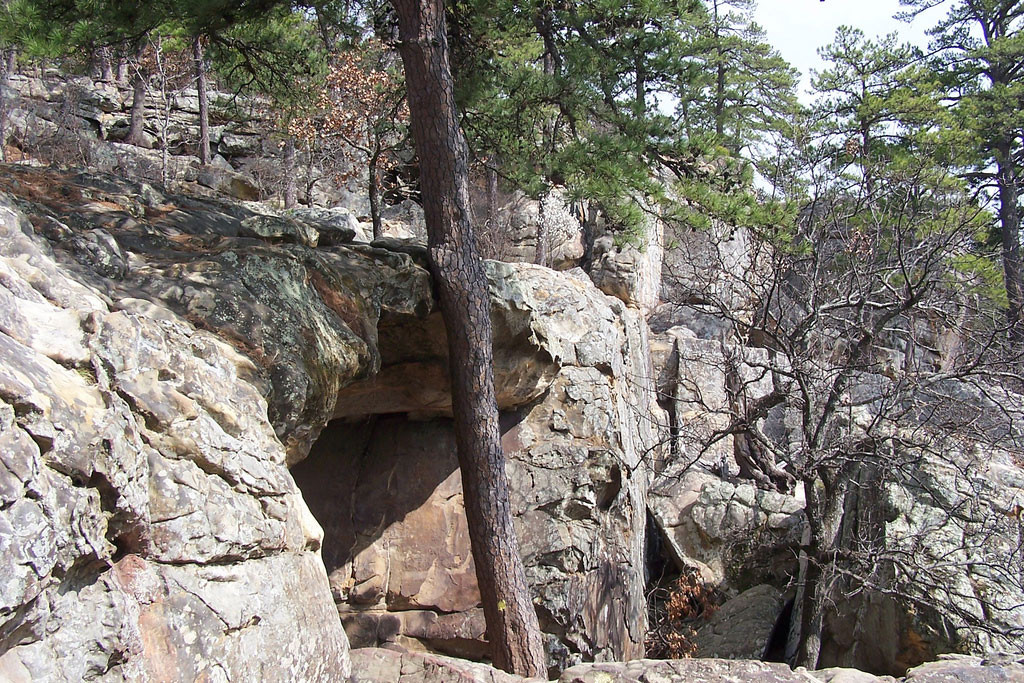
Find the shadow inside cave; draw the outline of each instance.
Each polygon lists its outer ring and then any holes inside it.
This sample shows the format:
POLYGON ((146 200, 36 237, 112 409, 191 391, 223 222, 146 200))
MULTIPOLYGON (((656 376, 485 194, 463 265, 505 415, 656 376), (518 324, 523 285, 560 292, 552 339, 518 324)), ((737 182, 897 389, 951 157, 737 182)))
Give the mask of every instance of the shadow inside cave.
POLYGON ((343 568, 379 539, 388 528, 425 504, 442 484, 458 477, 458 465, 450 419, 439 418, 426 421, 411 421, 403 414, 370 416, 358 421, 334 420, 324 428, 307 458, 294 466, 291 472, 309 508, 324 530, 322 556, 329 575, 343 568))

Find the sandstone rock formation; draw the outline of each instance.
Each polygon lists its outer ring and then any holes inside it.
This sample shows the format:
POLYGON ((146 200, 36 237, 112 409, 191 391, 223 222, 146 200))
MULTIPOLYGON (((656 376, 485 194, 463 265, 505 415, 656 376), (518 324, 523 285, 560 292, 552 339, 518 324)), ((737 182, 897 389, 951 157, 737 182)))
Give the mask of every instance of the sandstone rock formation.
MULTIPOLYGON (((318 552, 322 534, 285 467, 286 454, 269 421, 256 366, 227 343, 159 303, 112 293, 105 285, 146 269, 144 257, 123 247, 97 224, 75 237, 47 209, 31 213, 38 229, 6 198, 0 206, 0 466, 0 653, 0 676, 6 680, 337 680, 349 672, 347 640, 330 606, 327 581, 318 552)), ((7 178, 10 184, 32 195, 30 178, 7 178)))
MULTIPOLYGON (((1002 683, 1024 680, 1024 661, 1018 657, 996 656, 985 658, 952 655, 910 670, 905 677, 875 676, 853 669, 833 668, 814 671, 799 668, 794 671, 782 664, 718 659, 641 660, 621 662, 583 664, 564 671, 557 679, 558 683, 896 683, 1002 683)), ((437 655, 398 652, 371 648, 353 651, 354 679, 357 683, 429 683, 439 681, 446 683, 516 683, 539 680, 516 677, 489 667, 437 655)))
MULTIPOLYGON (((309 499, 328 529, 323 553, 352 634, 480 656, 483 632, 451 444, 442 323, 436 313, 420 248, 397 245, 403 252, 344 242, 345 233, 317 216, 257 214, 237 205, 195 200, 108 178, 14 168, 3 185, 28 216, 26 241, 53 252, 51 270, 88 292, 97 309, 117 312, 105 326, 90 321, 88 329, 109 345, 112 359, 94 363, 135 422, 151 483, 123 474, 124 485, 95 465, 77 477, 98 487, 116 531, 106 534, 126 549, 97 551, 96 571, 103 574, 125 554, 135 562, 228 566, 291 553, 314 567, 294 574, 304 585, 287 602, 326 618, 323 575, 316 560, 320 531, 283 466, 302 460, 316 441, 315 456, 295 469, 309 499), (222 370, 192 369, 189 353, 222 370), (354 511, 346 517, 335 508, 319 509, 325 498, 354 511), (154 320, 159 333, 119 320, 154 320), (321 427, 332 417, 341 418, 317 441, 321 427), (199 472, 178 471, 191 461, 199 472), (323 234, 333 246, 317 248, 323 234), (320 494, 314 485, 334 482, 320 494)), ((498 384, 518 523, 553 665, 641 655, 645 628, 643 557, 648 462, 656 443, 645 327, 637 313, 601 293, 581 274, 558 275, 542 267, 488 264, 498 339, 498 384)), ((51 353, 70 365, 85 363, 90 347, 75 334, 51 353)), ((248 633, 277 627, 269 616, 242 611, 243 628, 225 615, 226 629, 248 633)), ((344 662, 344 637, 324 625, 323 643, 311 638, 308 648, 335 647, 344 662)), ((54 343, 21 315, 13 323, 45 349, 54 343)), ((201 598, 215 605, 247 602, 212 588, 201 598)), ((236 590, 244 593, 275 578, 241 575, 236 590)), ((190 625, 198 641, 214 640, 211 623, 190 625)), ((202 579, 215 588, 228 582, 203 568, 202 579)), ((37 439, 53 439, 55 427, 44 420, 37 439)), ((118 454, 109 467, 128 467, 133 460, 118 454)), ((60 382, 42 374, 36 392, 60 382)), ((58 316, 50 324, 64 330, 71 324, 58 316)), ((90 422, 78 414, 56 423, 90 422)), ((15 587, 32 583, 22 569, 15 587)), ((268 595, 293 585, 282 581, 268 595)))
MULTIPOLYGON (((0 178, 0 464, 0 676, 15 680, 168 678, 339 680, 350 664, 344 625, 355 645, 405 648, 405 653, 361 651, 370 680, 511 680, 484 667, 411 650, 484 659, 486 647, 451 432, 446 344, 417 231, 398 216, 403 236, 362 243, 356 213, 343 209, 290 211, 180 195, 103 175, 9 167, 0 178)), ((772 391, 768 351, 723 339, 711 316, 685 319, 651 339, 645 317, 655 304, 640 281, 605 259, 596 276, 615 297, 601 291, 584 272, 488 262, 495 341, 495 378, 517 526, 552 668, 575 680, 855 680, 853 672, 799 672, 756 662, 583 664, 643 656, 650 555, 658 544, 677 571, 695 571, 725 598, 717 617, 698 628, 698 652, 757 658, 794 590, 804 500, 786 487, 767 487, 738 455, 736 435, 722 431, 734 414, 734 381, 753 399, 772 391)), ((823 662, 901 672, 945 650, 1020 650, 1024 595, 1008 557, 1019 557, 1019 515, 1024 477, 1011 452, 964 442, 954 463, 906 454, 904 477, 877 486, 866 469, 845 533, 872 531, 898 552, 947 567, 939 585, 899 576, 895 598, 867 590, 830 613, 823 662), (956 616, 984 617, 1007 636, 958 627, 956 616)), ((974 675, 1017 676, 1020 664, 951 660, 907 678, 974 675)), ((781 406, 758 418, 772 439, 788 444, 794 425, 791 409, 781 406)), ((948 385, 983 416, 995 404, 983 389, 948 385)), ((245 141, 227 137, 228 148, 245 151, 245 141)))
MULTIPOLYGON (((130 85, 98 81, 83 76, 69 77, 54 70, 33 74, 10 74, 8 78, 9 110, 5 132, 9 161, 35 159, 35 154, 63 166, 87 166, 97 171, 114 173, 132 179, 166 183, 179 191, 187 186, 190 194, 221 195, 248 202, 281 193, 284 183, 283 168, 277 141, 264 133, 274 128, 264 102, 213 91, 209 96, 211 112, 210 140, 214 163, 200 168, 198 156, 198 95, 193 88, 169 94, 169 118, 164 131, 164 105, 158 91, 152 88, 146 96, 144 145, 118 144, 127 135, 132 97, 130 85)), ((370 215, 365 190, 365 174, 353 173, 347 183, 339 183, 314 165, 303 164, 299 186, 310 186, 311 200, 318 206, 345 207, 360 216, 370 215)))
MULTIPOLYGON (((643 551, 648 463, 656 444, 644 326, 636 313, 597 291, 584 276, 563 276, 541 267, 487 262, 496 344, 496 384, 518 533, 553 667, 594 658, 625 658, 642 654, 645 622, 643 551)), ((486 652, 480 640, 484 631, 464 516, 451 425, 442 415, 450 411, 440 320, 391 319, 380 323, 381 372, 339 392, 338 409, 349 421, 329 425, 310 458, 293 472, 318 518, 337 520, 327 531, 324 557, 350 633, 358 646, 392 643, 478 657, 486 652), (358 472, 343 490, 326 485, 324 473, 358 472), (415 419, 394 416, 398 412, 411 413, 415 419), (366 420, 371 410, 383 416, 366 420)))

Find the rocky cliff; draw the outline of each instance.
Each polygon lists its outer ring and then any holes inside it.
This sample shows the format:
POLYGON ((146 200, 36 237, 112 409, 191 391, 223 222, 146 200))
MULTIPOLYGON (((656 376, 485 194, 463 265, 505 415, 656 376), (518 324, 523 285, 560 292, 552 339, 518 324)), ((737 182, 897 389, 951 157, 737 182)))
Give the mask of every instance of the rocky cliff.
MULTIPOLYGON (((150 675, 181 679, 210 675, 335 679, 347 670, 347 640, 331 607, 335 599, 359 644, 411 643, 480 656, 483 632, 450 431, 443 333, 419 247, 408 244, 361 244, 329 222, 256 214, 238 205, 193 200, 107 177, 10 168, 5 180, 4 423, 8 541, 3 665, 11 676, 63 679, 150 675), (96 657, 67 661, 59 653, 88 648, 96 657)), ((488 265, 497 338, 497 382, 518 523, 553 666, 642 655, 645 629, 643 550, 648 472, 645 457, 656 445, 644 323, 636 313, 598 291, 585 276, 493 262, 488 265)))
MULTIPOLYGON (((4 578, 0 583, 0 676, 15 680, 344 680, 355 662, 356 680, 394 680, 395 670, 413 680, 504 680, 493 670, 415 651, 484 659, 486 646, 453 446, 444 333, 420 244, 411 238, 365 242, 348 210, 275 211, 271 207, 184 195, 98 173, 58 172, 9 165, 0 179, 0 355, 0 538, 4 578)), ((762 349, 728 347, 709 318, 683 320, 653 336, 644 314, 655 309, 649 253, 608 244, 599 254, 598 275, 488 261, 498 398, 517 526, 553 674, 569 680, 694 680, 796 680, 780 665, 642 663, 574 668, 587 662, 635 659, 644 656, 650 591, 660 577, 682 573, 713 589, 716 615, 694 622, 693 651, 698 656, 761 659, 785 628, 803 525, 801 497, 757 484, 736 460, 732 435, 700 448, 728 414, 728 366, 755 397, 771 390, 762 349)), ((966 443, 959 468, 919 458, 903 479, 879 488, 865 480, 861 529, 883 534, 893 547, 949 564, 948 585, 924 586, 905 576, 895 597, 867 592, 837 610, 824 651, 827 663, 886 671, 913 666, 947 651, 1022 650, 1019 635, 1000 640, 960 629, 957 614, 982 610, 1009 635, 1024 627, 1024 595, 1000 573, 1018 566, 1021 469, 1010 452, 980 452, 966 443)), ((1022 674, 1015 661, 957 661, 939 673, 918 672, 909 681, 943 680, 953 666, 1010 680, 1022 674)), ((765 415, 784 439, 789 418, 781 406, 765 415)), ((817 681, 859 680, 822 673, 817 681)))

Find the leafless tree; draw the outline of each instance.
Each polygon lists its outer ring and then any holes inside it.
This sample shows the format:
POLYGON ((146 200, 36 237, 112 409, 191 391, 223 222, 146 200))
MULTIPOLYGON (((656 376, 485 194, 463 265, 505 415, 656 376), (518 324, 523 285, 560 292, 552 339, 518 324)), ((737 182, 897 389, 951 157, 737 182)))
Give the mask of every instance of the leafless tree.
POLYGON ((1004 540, 1017 537, 1018 509, 977 487, 978 474, 995 452, 1009 461, 1022 453, 1021 348, 1011 345, 999 307, 998 279, 976 238, 988 215, 955 179, 923 162, 891 168, 869 193, 858 187, 862 176, 815 175, 809 198, 793 227, 746 231, 721 227, 697 236, 682 233, 681 246, 668 256, 666 290, 677 306, 665 315, 722 341, 727 401, 712 408, 724 418, 704 430, 699 448, 708 449, 730 436, 740 475, 762 487, 787 491, 797 484, 805 499, 805 536, 801 544, 793 632, 789 652, 792 663, 815 668, 820 662, 845 601, 868 592, 891 597, 940 619, 951 647, 980 633, 994 643, 1020 643, 1024 633, 1022 606, 1001 596, 1023 595, 1021 546, 1004 540), (912 489, 939 501, 927 522, 894 521, 891 496, 912 489), (963 491, 929 492, 926 472, 950 471, 950 481, 965 482, 963 491), (1003 584, 1000 591, 973 590, 952 575, 1003 584), (1002 511, 993 521, 980 512, 987 506, 1002 511), (783 416, 783 434, 769 415, 783 416), (961 538, 955 548, 943 539, 961 538))

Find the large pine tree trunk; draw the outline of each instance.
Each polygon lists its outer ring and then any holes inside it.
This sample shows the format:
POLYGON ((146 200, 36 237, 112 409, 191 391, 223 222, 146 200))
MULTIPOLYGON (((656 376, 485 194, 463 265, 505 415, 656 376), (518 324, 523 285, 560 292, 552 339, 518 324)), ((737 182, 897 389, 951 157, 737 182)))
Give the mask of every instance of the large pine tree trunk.
POLYGON ((199 108, 199 125, 200 129, 199 150, 200 163, 207 166, 211 160, 209 125, 209 114, 206 72, 203 47, 200 38, 197 34, 193 39, 192 47, 199 108))
POLYGON ((517 674, 542 676, 547 672, 535 608, 531 602, 511 514, 504 456, 501 447, 492 370, 491 330, 486 279, 471 230, 468 179, 468 152, 455 107, 442 0, 393 0, 399 23, 399 47, 405 68, 412 131, 420 163, 420 176, 432 272, 440 297, 440 305, 447 329, 456 441, 473 554, 495 666, 517 674))
POLYGON ((1004 280, 1008 303, 1007 317, 1011 336, 1015 341, 1024 341, 1024 266, 1022 262, 1020 244, 1020 212, 1018 206, 1018 200, 1020 179, 1016 175, 1016 168, 1011 158, 1012 152, 1011 145, 1007 142, 997 146, 997 178, 999 205, 999 214, 1004 280))

